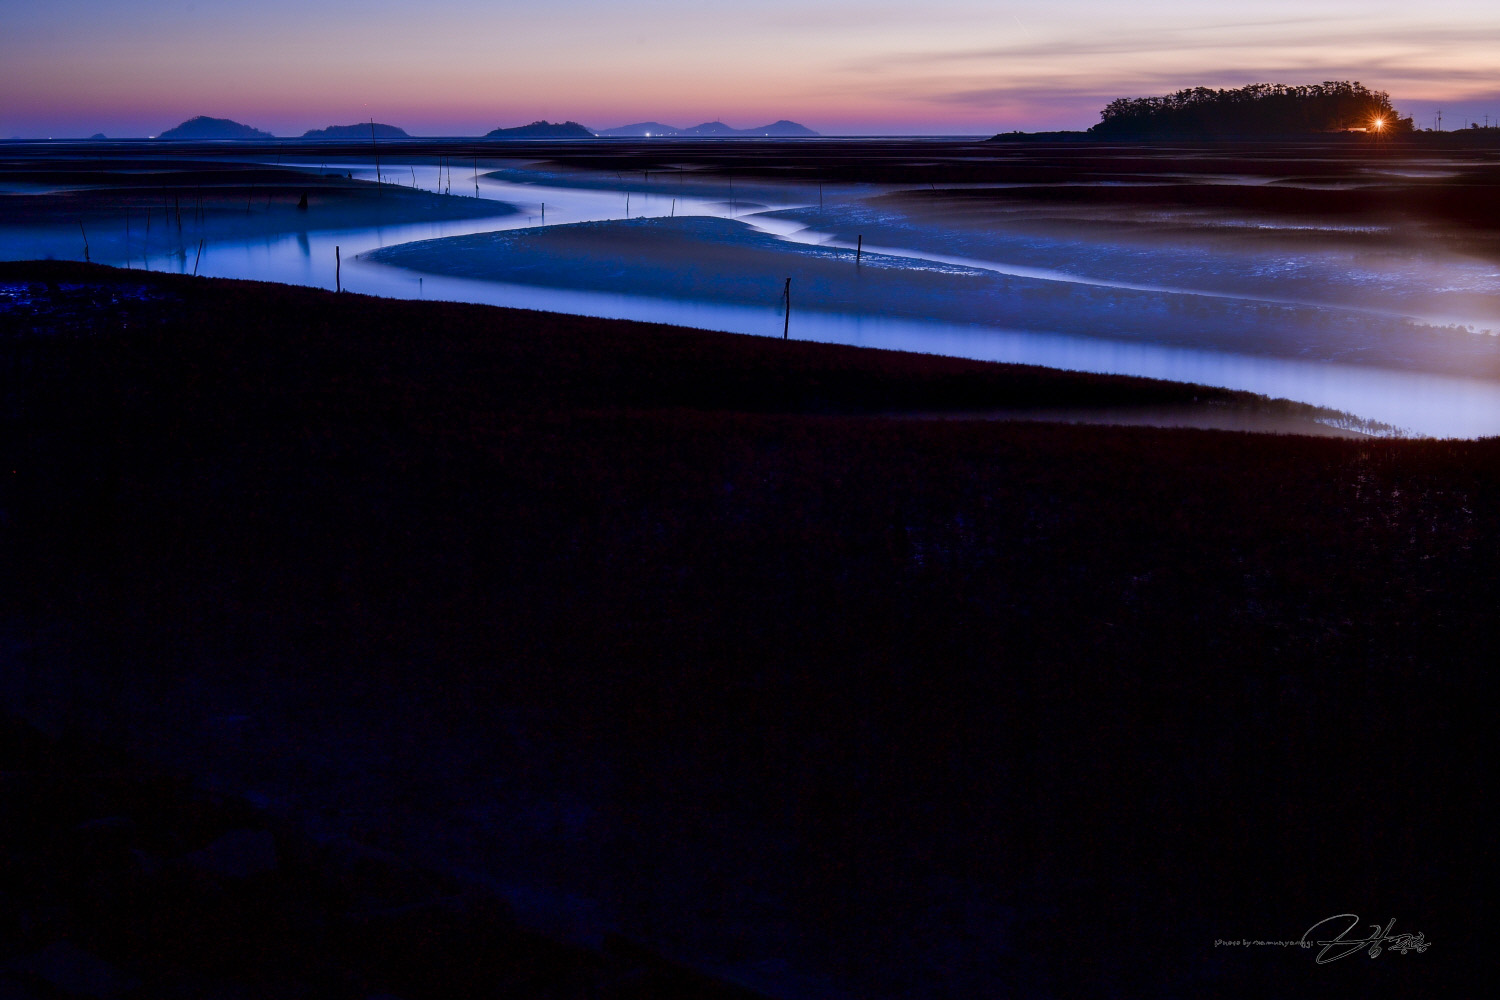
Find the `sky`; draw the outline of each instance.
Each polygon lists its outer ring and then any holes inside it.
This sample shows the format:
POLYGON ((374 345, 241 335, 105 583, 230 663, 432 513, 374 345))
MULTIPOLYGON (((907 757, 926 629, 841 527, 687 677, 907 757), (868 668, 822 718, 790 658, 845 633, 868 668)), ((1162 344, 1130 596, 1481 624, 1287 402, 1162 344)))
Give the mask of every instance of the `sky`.
POLYGON ((1088 128, 1109 99, 1162 94, 1186 87, 1355 80, 1391 94, 1395 107, 1430 128, 1440 107, 1445 129, 1500 118, 1500 4, 1492 0, 1427 0, 1419 5, 1337 0, 1261 0, 1243 5, 1196 0, 1050 0, 1045 4, 991 0, 759 0, 755 4, 691 0, 422 0, 44 0, 0 0, 0 137, 151 136, 197 114, 229 118, 280 135, 374 118, 417 135, 474 135, 543 118, 605 128, 651 119, 682 127, 717 119, 745 128, 788 117, 825 134, 966 134, 1088 128))

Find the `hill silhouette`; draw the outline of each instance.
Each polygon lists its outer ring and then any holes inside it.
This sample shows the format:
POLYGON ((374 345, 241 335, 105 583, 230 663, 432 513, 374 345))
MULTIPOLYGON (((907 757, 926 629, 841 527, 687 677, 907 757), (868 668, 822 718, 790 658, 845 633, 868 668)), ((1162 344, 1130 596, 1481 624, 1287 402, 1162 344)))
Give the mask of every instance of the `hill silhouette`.
POLYGON ((250 140, 261 140, 275 138, 272 134, 228 119, 213 118, 206 116, 197 116, 159 134, 159 139, 250 140))
POLYGON ((682 134, 682 129, 655 121, 631 124, 609 129, 600 130, 596 133, 601 136, 616 137, 676 136, 682 134))
POLYGON ((706 122, 689 128, 680 128, 657 122, 645 122, 598 131, 600 136, 619 137, 668 136, 675 137, 746 137, 761 136, 784 137, 815 137, 820 134, 798 123, 783 119, 763 126, 741 129, 732 127, 721 121, 706 122))
POLYGON ((1238 89, 1218 90, 1202 87, 1183 90, 1164 97, 1124 98, 1110 102, 1101 112, 1101 122, 1089 129, 1091 135, 1107 138, 1222 138, 1359 130, 1388 133, 1413 131, 1411 118, 1402 118, 1391 104, 1387 92, 1369 90, 1358 82, 1331 81, 1313 85, 1254 84, 1238 89))
POLYGON ((311 139, 361 139, 368 140, 372 138, 391 139, 410 138, 409 134, 399 127, 386 124, 366 122, 340 126, 329 126, 325 128, 308 130, 300 137, 311 139))
POLYGON ((553 123, 543 120, 538 120, 528 125, 509 128, 497 128, 485 134, 484 138, 593 138, 595 133, 576 122, 553 123))

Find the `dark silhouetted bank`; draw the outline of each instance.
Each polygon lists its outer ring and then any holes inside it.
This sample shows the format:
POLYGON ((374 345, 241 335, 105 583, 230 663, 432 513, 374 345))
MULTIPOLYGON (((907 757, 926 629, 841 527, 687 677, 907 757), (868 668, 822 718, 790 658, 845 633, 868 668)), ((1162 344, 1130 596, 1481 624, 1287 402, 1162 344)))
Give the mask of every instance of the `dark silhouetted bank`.
POLYGON ((205 116, 197 116, 161 133, 157 138, 175 140, 263 140, 276 138, 272 134, 228 119, 222 119, 205 116))
POLYGON ((486 133, 485 138, 593 138, 595 133, 576 122, 553 123, 543 120, 538 120, 528 125, 508 128, 498 128, 486 133))
POLYGON ((399 139, 410 138, 409 134, 401 128, 387 124, 367 122, 341 126, 329 126, 325 128, 308 130, 300 137, 306 139, 357 139, 368 140, 372 138, 389 139, 399 139))

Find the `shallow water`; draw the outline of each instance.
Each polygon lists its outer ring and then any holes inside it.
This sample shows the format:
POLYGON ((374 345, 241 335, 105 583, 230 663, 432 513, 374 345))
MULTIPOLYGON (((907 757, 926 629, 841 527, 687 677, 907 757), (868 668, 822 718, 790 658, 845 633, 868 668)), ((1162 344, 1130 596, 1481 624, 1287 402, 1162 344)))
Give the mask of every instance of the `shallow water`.
MULTIPOLYGON (((342 256, 341 284, 345 290, 392 297, 446 299, 679 324, 749 334, 781 336, 783 319, 775 301, 762 308, 727 303, 468 280, 417 273, 360 259, 368 251, 405 243, 507 229, 642 217, 701 216, 738 219, 768 234, 799 243, 853 248, 848 230, 871 230, 867 251, 909 258, 912 266, 965 266, 1049 285, 1159 295, 1167 310, 1194 310, 1188 321, 1204 325, 1203 346, 1150 342, 1150 336, 1085 336, 1075 328, 1018 329, 999 318, 993 326, 801 310, 794 311, 792 337, 1217 385, 1335 408, 1419 435, 1466 437, 1500 434, 1500 340, 1481 331, 1500 330, 1500 268, 1487 261, 1327 244, 1322 230, 1285 229, 1273 218, 1210 219, 1200 229, 1253 231, 1253 236, 1146 241, 1114 237, 1096 230, 1048 232, 1002 224, 976 232, 926 224, 862 199, 880 190, 867 186, 740 184, 661 175, 637 180, 610 173, 555 175, 513 165, 491 176, 492 166, 396 163, 380 166, 385 181, 505 202, 519 209, 514 215, 224 240, 197 248, 163 247, 134 251, 133 264, 156 270, 335 287, 335 246, 342 256), (1295 331, 1307 345, 1290 356, 1225 348, 1254 341, 1214 339, 1217 307, 1244 313, 1255 306, 1303 311, 1268 316, 1267 325, 1317 322, 1295 331), (1362 351, 1359 365, 1324 337, 1324 323, 1342 323, 1343 337, 1369 323, 1371 343, 1405 345, 1362 351), (1444 342, 1411 323, 1454 324, 1443 336, 1460 338, 1480 364, 1433 358, 1444 342), (1485 362, 1492 341, 1497 364, 1485 362)), ((14 260, 30 257, 25 238, 8 237, 0 253, 14 260)), ((374 163, 338 164, 357 177, 375 179, 374 163)), ((1104 331, 1122 314, 1106 301, 1097 316, 1104 331)), ((1127 303, 1138 328, 1154 315, 1127 303)))

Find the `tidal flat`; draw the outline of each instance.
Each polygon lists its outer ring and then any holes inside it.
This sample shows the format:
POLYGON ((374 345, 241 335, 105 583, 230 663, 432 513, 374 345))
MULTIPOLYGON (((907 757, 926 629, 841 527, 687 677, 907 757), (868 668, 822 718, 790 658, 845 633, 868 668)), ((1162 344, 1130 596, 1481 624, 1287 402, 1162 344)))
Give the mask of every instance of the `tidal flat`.
MULTIPOLYGON (((400 300, 280 284, 37 261, 0 263, 0 557, 3 837, 0 849, 0 985, 45 994, 80 966, 127 995, 555 995, 813 998, 1327 995, 1330 971, 1364 995, 1471 994, 1482 948, 1482 800, 1500 527, 1500 441, 1342 437, 1072 423, 1079 415, 1222 414, 1307 431, 1337 414, 1223 388, 461 303, 400 300), (1426 953, 1355 955, 1329 970, 1301 947, 1218 947, 1220 939, 1291 941, 1337 912, 1426 936, 1426 953)), ((758 170, 854 173, 846 147, 745 144, 734 201, 758 170)), ((999 167, 922 148, 870 153, 870 177, 947 177, 999 167)), ((730 152, 593 145, 577 154, 622 176, 632 157, 698 157, 705 184, 718 186, 730 152)), ((816 266, 845 267, 847 247, 791 251, 816 266)), ((714 225, 743 245, 732 207, 714 225)))
POLYGON ((12 151, 0 180, 15 190, 0 206, 15 221, 4 244, 11 256, 79 257, 90 226, 97 233, 93 260, 157 270, 282 281, 401 297, 459 299, 777 336, 786 326, 782 300, 790 276, 796 337, 1224 386, 1334 409, 1392 433, 1470 437, 1500 432, 1500 273, 1494 260, 1493 166, 1485 149, 1380 146, 1341 141, 1234 146, 973 143, 926 141, 702 144, 676 142, 438 143, 412 140, 373 146, 297 143, 218 150, 162 149, 155 173, 140 148, 50 151, 71 187, 43 194, 49 150, 12 151), (195 159, 221 190, 218 233, 184 234, 169 180, 188 176, 195 159), (72 198, 107 205, 101 220, 64 225, 72 198), (336 203, 320 203, 319 184, 338 186, 336 203), (28 229, 27 214, 39 211, 54 225, 28 229), (313 185, 309 211, 296 205, 313 185))
POLYGON ((437 998, 467 984, 524 981, 555 991, 581 981, 695 996, 969 996, 1013 989, 1040 996, 1200 990, 1235 996, 1315 993, 1308 953, 1217 951, 1212 942, 1245 927, 1294 938, 1334 906, 1386 906, 1447 949, 1354 969, 1379 991, 1461 979, 1479 927, 1477 791, 1464 766, 1431 766, 1434 733, 1455 762, 1478 761, 1499 526, 1496 442, 1381 440, 964 419, 963 409, 1248 403, 1223 390, 459 304, 418 302, 57 263, 0 265, 9 388, 4 430, 5 689, 15 770, 31 774, 5 871, 57 873, 6 882, 8 920, 45 909, 7 953, 29 971, 60 934, 152 991, 184 980, 231 988, 376 989, 437 998), (228 835, 258 847, 249 876, 212 868, 228 835), (1078 960, 1076 928, 1093 921, 1117 929, 1078 960))

